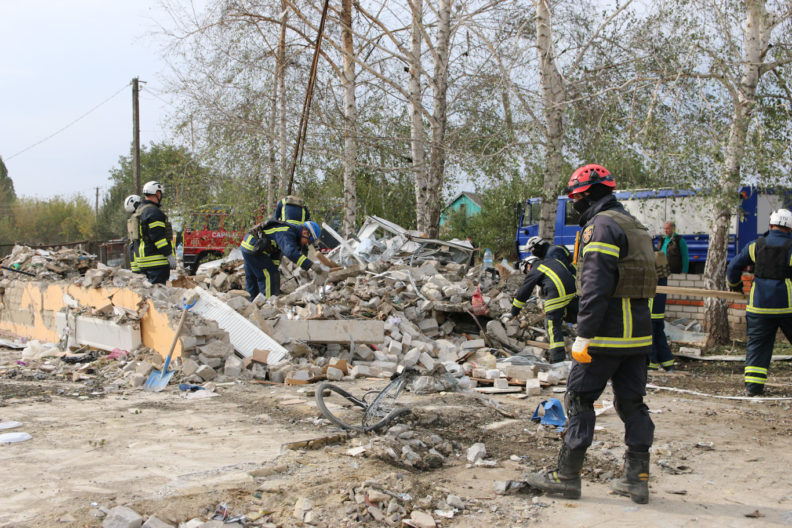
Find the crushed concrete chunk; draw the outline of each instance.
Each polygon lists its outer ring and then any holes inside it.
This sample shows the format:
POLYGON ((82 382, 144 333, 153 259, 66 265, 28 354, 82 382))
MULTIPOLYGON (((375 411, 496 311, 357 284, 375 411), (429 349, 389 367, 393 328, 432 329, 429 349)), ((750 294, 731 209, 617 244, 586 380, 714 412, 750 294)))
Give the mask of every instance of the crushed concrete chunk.
POLYGON ((107 516, 102 523, 102 528, 140 528, 143 523, 143 517, 141 516, 133 510, 124 506, 118 506, 111 509, 107 516))

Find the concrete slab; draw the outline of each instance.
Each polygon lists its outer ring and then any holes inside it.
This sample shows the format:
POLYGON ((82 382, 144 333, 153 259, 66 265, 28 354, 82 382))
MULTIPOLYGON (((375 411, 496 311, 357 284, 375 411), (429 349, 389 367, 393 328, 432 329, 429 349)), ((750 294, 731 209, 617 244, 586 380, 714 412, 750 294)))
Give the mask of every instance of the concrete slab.
POLYGON ((71 316, 67 318, 67 313, 58 311, 56 317, 58 335, 64 335, 68 330, 69 340, 69 345, 87 345, 102 350, 111 351, 115 348, 131 351, 139 347, 142 343, 139 323, 119 324, 111 320, 85 316, 71 316))
POLYGON ((384 326, 383 321, 371 320, 280 320, 274 329, 273 338, 281 343, 291 339, 311 343, 338 344, 349 344, 353 342, 357 344, 381 344, 385 341, 384 326))

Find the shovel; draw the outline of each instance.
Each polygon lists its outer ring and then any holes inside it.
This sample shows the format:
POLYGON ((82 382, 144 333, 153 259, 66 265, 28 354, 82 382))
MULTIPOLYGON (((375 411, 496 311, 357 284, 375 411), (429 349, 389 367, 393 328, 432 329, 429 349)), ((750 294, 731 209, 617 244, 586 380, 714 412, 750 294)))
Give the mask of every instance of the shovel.
POLYGON ((176 331, 163 367, 161 371, 153 370, 150 374, 144 385, 144 390, 157 392, 162 391, 167 385, 174 373, 174 370, 168 371, 168 369, 175 346, 185 321, 188 310, 194 306, 197 301, 198 296, 194 296, 187 300, 182 300, 183 308, 184 308, 178 323, 176 331))

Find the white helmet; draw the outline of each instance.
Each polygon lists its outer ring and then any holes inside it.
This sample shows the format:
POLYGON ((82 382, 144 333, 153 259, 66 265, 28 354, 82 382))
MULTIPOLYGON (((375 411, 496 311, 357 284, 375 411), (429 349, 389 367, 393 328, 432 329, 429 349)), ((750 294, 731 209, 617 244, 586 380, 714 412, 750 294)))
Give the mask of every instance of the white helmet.
POLYGON ((523 259, 519 264, 519 269, 523 274, 527 274, 530 270, 534 264, 536 262, 540 260, 539 257, 533 256, 528 256, 523 259))
POLYGON ((142 190, 144 195, 155 195, 158 190, 164 194, 164 187, 157 181, 149 181, 144 185, 142 190))
POLYGON ((127 196, 124 202, 124 208, 127 213, 134 213, 136 209, 141 202, 141 197, 135 194, 127 196))
POLYGON ((777 226, 784 227, 792 229, 792 213, 787 209, 779 209, 771 213, 769 223, 772 226, 777 226))

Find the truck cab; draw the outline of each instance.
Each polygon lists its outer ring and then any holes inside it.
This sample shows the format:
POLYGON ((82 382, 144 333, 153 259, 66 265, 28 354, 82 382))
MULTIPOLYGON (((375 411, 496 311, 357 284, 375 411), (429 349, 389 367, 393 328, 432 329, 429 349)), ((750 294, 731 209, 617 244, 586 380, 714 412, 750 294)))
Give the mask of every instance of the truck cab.
MULTIPOLYGON (((689 255, 689 273, 703 273, 709 242, 709 231, 707 210, 710 206, 707 197, 697 191, 665 189, 621 190, 613 194, 624 205, 625 209, 649 229, 655 245, 662 239, 662 227, 667 220, 676 223, 676 232, 687 241, 689 255)), ((752 186, 744 186, 739 189, 741 212, 732 218, 729 228, 728 254, 726 259, 730 260, 744 247, 769 229, 769 216, 772 211, 788 205, 792 200, 788 190, 762 189, 752 186)), ((575 240, 580 229, 577 213, 572 206, 573 201, 566 196, 559 196, 556 215, 554 244, 566 246, 570 251, 574 251, 575 240)), ((541 198, 529 198, 521 207, 515 243, 520 260, 531 254, 525 250, 525 244, 530 237, 538 235, 541 198)))
POLYGON ((226 248, 238 246, 245 232, 232 229, 226 223, 229 218, 230 208, 222 205, 207 205, 186 215, 182 234, 183 252, 183 264, 193 275, 201 263, 220 258, 224 255, 226 248))

